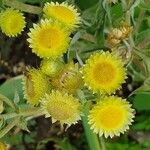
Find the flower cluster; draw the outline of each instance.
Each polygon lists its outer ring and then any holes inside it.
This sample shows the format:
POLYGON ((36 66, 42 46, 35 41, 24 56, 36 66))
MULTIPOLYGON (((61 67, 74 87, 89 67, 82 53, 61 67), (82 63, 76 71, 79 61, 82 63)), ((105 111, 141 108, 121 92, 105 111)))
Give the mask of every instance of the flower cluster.
POLYGON ((69 126, 72 124, 78 123, 76 122, 81 119, 82 111, 82 105, 79 99, 75 96, 77 92, 83 85, 83 81, 82 76, 79 70, 79 65, 72 62, 66 64, 61 57, 67 50, 69 46, 70 36, 71 32, 77 28, 80 21, 79 13, 77 13, 77 9, 73 6, 66 3, 57 3, 50 2, 52 3, 46 3, 43 8, 43 12, 44 14, 42 18, 38 24, 33 24, 33 28, 31 28, 28 34, 29 38, 27 40, 32 51, 37 55, 42 58, 40 66, 38 69, 33 68, 28 70, 25 75, 23 83, 24 87, 24 94, 26 99, 28 103, 36 107, 40 106, 44 113, 46 117, 51 117, 53 123, 59 121, 61 125, 66 124, 69 126))
MULTIPOLYGON (((51 2, 44 5, 43 11, 44 15, 38 24, 33 24, 33 28, 30 29, 28 41, 30 47, 35 54, 42 58, 42 59, 39 69, 29 69, 26 74, 24 80, 24 87, 25 97, 28 103, 36 107, 40 105, 46 117, 51 117, 53 122, 59 121, 61 125, 66 124, 69 126, 80 120, 83 113, 83 107, 85 106, 81 100, 78 92, 82 90, 83 94, 87 88, 94 93, 98 95, 96 99, 96 104, 92 105, 88 115, 89 123, 93 131, 101 136, 109 137, 118 136, 126 131, 131 123, 133 122, 134 114, 130 104, 126 100, 114 95, 116 90, 120 89, 126 78, 126 70, 121 58, 110 52, 101 51, 92 54, 82 67, 72 61, 65 63, 62 56, 67 50, 69 46, 70 34, 79 26, 81 19, 78 12, 73 6, 66 3, 55 3, 51 2)), ((126 25, 118 29, 113 29, 112 33, 109 38, 119 40, 117 44, 129 35, 129 29, 126 25)))
POLYGON ((116 90, 121 88, 121 84, 125 82, 126 74, 126 68, 125 70, 124 65, 122 62, 121 58, 120 58, 114 54, 109 52, 105 52, 101 51, 103 52, 95 53, 90 56, 90 57, 86 62, 86 63, 82 69, 83 78, 86 86, 95 93, 100 93, 102 98, 98 98, 97 100, 97 104, 95 104, 91 110, 90 110, 88 118, 89 118, 89 123, 94 132, 99 134, 100 136, 103 135, 107 138, 108 136, 112 137, 116 135, 117 136, 118 136, 125 131, 126 131, 133 120, 132 120, 134 117, 133 113, 133 109, 131 109, 131 106, 127 101, 116 96, 110 96, 108 95, 114 94, 116 90))

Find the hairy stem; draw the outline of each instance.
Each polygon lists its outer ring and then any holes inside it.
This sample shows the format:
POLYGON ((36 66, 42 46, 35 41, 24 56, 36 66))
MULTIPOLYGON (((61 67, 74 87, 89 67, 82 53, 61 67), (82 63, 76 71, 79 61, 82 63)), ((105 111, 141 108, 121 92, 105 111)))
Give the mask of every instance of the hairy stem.
POLYGON ((13 121, 9 123, 4 129, 0 130, 0 138, 1 138, 9 132, 19 121, 19 118, 14 118, 16 119, 12 120, 13 121))
POLYGON ((3 119, 5 120, 17 117, 22 117, 20 116, 24 117, 35 116, 39 116, 43 115, 43 114, 40 108, 31 108, 33 109, 28 109, 24 111, 17 113, 13 113, 15 112, 11 113, 5 114, 0 115, 1 118, 5 118, 3 119))
POLYGON ((28 5, 30 4, 25 4, 17 0, 3 0, 3 4, 10 7, 20 10, 26 12, 34 14, 40 14, 42 12, 42 8, 36 6, 28 5))
POLYGON ((101 149, 99 141, 98 136, 94 133, 93 132, 90 128, 89 124, 88 123, 88 118, 87 118, 91 103, 87 103, 85 106, 84 115, 82 118, 83 125, 84 129, 88 144, 90 150, 100 150, 101 149))

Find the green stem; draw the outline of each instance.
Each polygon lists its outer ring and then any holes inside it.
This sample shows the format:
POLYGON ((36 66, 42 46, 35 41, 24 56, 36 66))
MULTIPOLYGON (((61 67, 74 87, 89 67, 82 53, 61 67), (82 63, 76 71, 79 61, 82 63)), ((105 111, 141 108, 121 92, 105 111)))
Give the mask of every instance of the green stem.
MULTIPOLYGON (((125 15, 125 20, 127 24, 128 22, 128 25, 131 25, 131 18, 130 9, 128 9, 129 6, 127 4, 125 0, 121 0, 123 11, 124 9, 125 15)), ((135 46, 133 36, 131 32, 129 36, 129 41, 131 49, 131 51, 134 46, 135 46)))
POLYGON ((28 5, 30 4, 25 4, 16 0, 3 0, 3 4, 10 7, 20 10, 26 12, 34 14, 40 14, 42 12, 42 8, 36 6, 28 5))
POLYGON ((0 138, 1 138, 6 134, 19 122, 19 118, 17 118, 15 119, 3 129, 0 131, 0 138))
POLYGON ((89 124, 88 123, 88 118, 87 118, 91 103, 86 102, 88 103, 85 105, 84 113, 84 117, 83 115, 82 120, 84 129, 88 144, 90 150, 100 150, 101 149, 99 141, 98 136, 94 133, 93 132, 90 128, 89 124))
POLYGON ((0 115, 1 118, 5 118, 3 119, 5 120, 17 117, 22 117, 20 116, 26 117, 36 115, 34 116, 39 116, 43 115, 43 114, 40 108, 33 108, 31 109, 30 109, 23 111, 19 113, 12 113, 4 114, 0 115))

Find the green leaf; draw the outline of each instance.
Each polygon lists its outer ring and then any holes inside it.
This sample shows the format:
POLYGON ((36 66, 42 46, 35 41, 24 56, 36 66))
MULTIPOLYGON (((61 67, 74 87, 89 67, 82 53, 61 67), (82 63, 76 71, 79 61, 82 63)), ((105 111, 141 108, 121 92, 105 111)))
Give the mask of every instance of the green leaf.
POLYGON ((61 150, 74 150, 73 146, 70 144, 67 138, 61 139, 56 137, 52 137, 50 138, 46 138, 38 143, 37 148, 36 146, 36 150, 40 150, 44 149, 45 145, 49 142, 54 142, 56 146, 57 145, 61 150))
POLYGON ((142 43, 141 42, 146 39, 150 39, 150 29, 146 29, 148 30, 145 30, 137 34, 136 41, 135 40, 136 44, 142 43))
POLYGON ((21 2, 25 3, 34 4, 39 3, 43 0, 20 0, 21 2))
POLYGON ((133 129, 136 130, 148 130, 146 131, 150 130, 150 121, 149 114, 144 113, 146 114, 142 113, 145 115, 137 116, 136 115, 135 122, 133 125, 133 129))
POLYGON ((89 1, 81 0, 76 0, 76 4, 81 8, 79 9, 83 9, 83 10, 88 8, 92 6, 98 2, 100 0, 87 0, 89 1))
POLYGON ((19 103, 20 99, 19 95, 17 91, 15 91, 14 96, 14 102, 15 104, 19 103))
POLYGON ((82 15, 83 23, 86 24, 85 20, 86 22, 87 20, 87 26, 91 26, 97 21, 96 18, 96 12, 98 11, 99 7, 99 3, 98 3, 93 6, 89 8, 84 11, 83 11, 82 15))
POLYGON ((141 2, 139 6, 141 9, 150 10, 149 2, 148 1, 146 2, 143 0, 141 0, 141 2))
POLYGON ((143 93, 139 93, 135 95, 130 97, 129 99, 133 101, 133 107, 138 110, 140 111, 145 110, 150 110, 150 92, 147 92, 143 93))
POLYGON ((22 84, 22 80, 23 76, 18 76, 13 78, 12 78, 8 80, 3 84, 0 86, 0 94, 4 95, 10 99, 12 100, 14 99, 14 95, 17 90, 17 92, 21 100, 23 99, 23 93, 22 84))
POLYGON ((139 94, 143 93, 147 92, 145 93, 150 92, 150 78, 149 78, 145 80, 143 85, 142 86, 138 88, 130 94, 130 96, 134 94, 138 94, 139 92, 139 94))
POLYGON ((30 132, 27 126, 27 122, 25 118, 21 118, 18 124, 18 127, 22 129, 23 130, 28 131, 26 132, 30 132))
POLYGON ((0 130, 2 128, 5 123, 4 118, 1 117, 0 120, 0 130))
POLYGON ((63 139, 63 140, 59 142, 59 144, 61 148, 61 150, 75 150, 71 144, 70 144, 68 139, 67 138, 63 139))
POLYGON ((122 20, 123 16, 123 14, 122 7, 120 3, 117 4, 112 7, 111 6, 110 13, 112 17, 113 24, 116 24, 114 25, 118 24, 117 25, 120 24, 120 20, 122 20), (117 12, 117 13, 116 14, 116 12, 117 12))

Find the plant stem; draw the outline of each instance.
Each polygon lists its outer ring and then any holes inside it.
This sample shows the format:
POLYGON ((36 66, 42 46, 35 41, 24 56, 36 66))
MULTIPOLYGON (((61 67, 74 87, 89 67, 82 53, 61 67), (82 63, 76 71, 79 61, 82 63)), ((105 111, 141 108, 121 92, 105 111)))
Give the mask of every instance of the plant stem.
POLYGON ((3 129, 0 131, 0 138, 1 138, 6 134, 19 122, 19 118, 15 118, 14 120, 3 129))
MULTIPOLYGON (((123 10, 125 13, 125 18, 126 24, 127 22, 130 27, 131 25, 131 13, 129 7, 128 9, 129 5, 128 7, 129 3, 128 5, 127 2, 125 0, 121 0, 123 10)), ((129 42, 131 49, 131 51, 134 46, 135 46, 133 37, 132 33, 130 33, 129 38, 129 42)))
POLYGON ((84 129, 88 144, 89 148, 89 150, 100 150, 101 149, 100 144, 98 138, 98 136, 94 133, 93 132, 90 128, 89 124, 88 123, 88 118, 87 118, 91 103, 90 102, 87 102, 86 106, 85 104, 84 115, 82 118, 82 120, 84 129))
POLYGON ((42 8, 36 6, 28 5, 30 4, 25 4, 16 0, 3 0, 3 4, 10 7, 20 10, 26 12, 34 14, 40 14, 42 12, 42 8))
POLYGON ((34 116, 39 116, 43 115, 43 114, 40 108, 33 108, 31 109, 30 109, 23 111, 19 113, 12 113, 4 114, 0 115, 0 117, 4 118, 4 120, 10 119, 16 117, 22 117, 20 116, 26 117, 36 115, 34 116))

